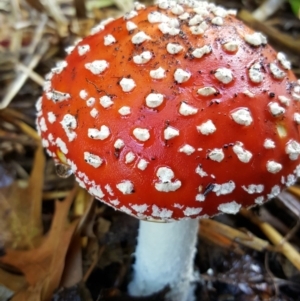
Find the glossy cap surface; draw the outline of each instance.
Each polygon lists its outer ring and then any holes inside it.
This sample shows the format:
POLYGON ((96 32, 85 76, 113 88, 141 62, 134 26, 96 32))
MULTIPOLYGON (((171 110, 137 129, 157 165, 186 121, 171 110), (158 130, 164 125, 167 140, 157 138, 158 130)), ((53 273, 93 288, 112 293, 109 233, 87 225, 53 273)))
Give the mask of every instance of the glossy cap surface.
POLYGON ((120 19, 106 21, 94 29, 92 34, 77 44, 64 61, 54 68, 47 78, 44 94, 37 104, 38 113, 37 126, 49 154, 57 161, 70 165, 79 184, 100 200, 117 209, 143 219, 171 220, 212 216, 219 213, 236 213, 240 208, 260 204, 277 195, 284 187, 294 183, 299 173, 300 140, 299 135, 300 111, 300 85, 297 81, 284 54, 275 52, 261 33, 256 33, 235 18, 234 13, 206 2, 188 1, 177 4, 173 1, 158 1, 158 5, 147 8, 137 3, 135 9, 120 19))

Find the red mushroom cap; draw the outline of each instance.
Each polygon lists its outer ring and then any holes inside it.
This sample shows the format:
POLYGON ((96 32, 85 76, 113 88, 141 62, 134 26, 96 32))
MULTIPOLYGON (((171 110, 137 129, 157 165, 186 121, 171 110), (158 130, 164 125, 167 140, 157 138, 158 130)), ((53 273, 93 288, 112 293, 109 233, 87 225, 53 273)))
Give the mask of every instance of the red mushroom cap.
POLYGON ((180 4, 165 0, 147 8, 140 4, 136 4, 135 10, 118 19, 105 22, 96 27, 90 35, 77 44, 64 61, 52 70, 46 81, 44 94, 37 104, 38 112, 37 123, 44 145, 55 160, 70 166, 79 184, 97 198, 109 205, 139 218, 170 220, 211 216, 222 212, 235 214, 240 208, 260 204, 277 195, 285 187, 294 183, 299 173, 300 84, 296 79, 284 54, 275 52, 267 43, 266 39, 261 33, 255 32, 236 19, 233 11, 224 9, 213 4, 199 1, 184 1, 180 4))

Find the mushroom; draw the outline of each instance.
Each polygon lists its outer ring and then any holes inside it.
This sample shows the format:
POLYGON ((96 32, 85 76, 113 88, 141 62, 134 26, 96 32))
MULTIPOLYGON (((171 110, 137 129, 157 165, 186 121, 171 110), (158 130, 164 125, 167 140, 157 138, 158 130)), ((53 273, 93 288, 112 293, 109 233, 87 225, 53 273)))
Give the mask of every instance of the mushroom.
POLYGON ((271 199, 286 187, 293 184, 300 173, 299 157, 300 153, 299 127, 300 121, 300 82, 291 71, 291 65, 283 53, 275 53, 264 35, 249 28, 235 18, 235 12, 203 1, 175 1, 159 0, 156 5, 148 7, 135 2, 135 9, 119 19, 105 21, 93 29, 91 34, 76 45, 63 62, 59 63, 46 78, 44 93, 37 103, 37 127, 49 155, 53 157, 57 164, 74 173, 77 182, 98 200, 141 220, 132 281, 129 286, 130 294, 139 296, 153 293, 168 285, 170 286, 169 300, 187 300, 195 279, 193 263, 199 218, 207 218, 221 213, 236 214, 242 206, 247 208, 271 199))

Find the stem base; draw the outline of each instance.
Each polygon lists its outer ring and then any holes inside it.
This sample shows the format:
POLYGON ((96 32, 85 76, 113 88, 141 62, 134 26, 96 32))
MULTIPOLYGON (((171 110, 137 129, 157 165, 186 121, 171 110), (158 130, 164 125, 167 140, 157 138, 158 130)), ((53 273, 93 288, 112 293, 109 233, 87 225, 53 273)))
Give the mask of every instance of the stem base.
POLYGON ((184 301, 191 300, 192 281, 195 280, 193 261, 196 250, 197 233, 199 224, 199 220, 186 220, 170 223, 157 223, 145 221, 140 221, 140 225, 138 239, 138 243, 135 254, 136 260, 134 267, 133 279, 128 288, 130 295, 135 296, 146 296, 157 292, 169 285, 170 291, 168 295, 168 299, 174 301, 184 301))

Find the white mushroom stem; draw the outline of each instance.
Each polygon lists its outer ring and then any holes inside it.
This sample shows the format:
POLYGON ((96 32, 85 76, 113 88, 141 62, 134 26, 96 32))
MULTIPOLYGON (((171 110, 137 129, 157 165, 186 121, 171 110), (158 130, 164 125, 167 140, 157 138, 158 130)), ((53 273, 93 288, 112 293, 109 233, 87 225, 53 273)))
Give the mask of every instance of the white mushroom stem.
POLYGON ((160 223, 140 221, 140 225, 138 239, 138 243, 135 254, 135 259, 133 279, 129 286, 129 293, 133 296, 146 296, 157 292, 169 286, 168 300, 177 301, 189 301, 193 300, 194 286, 195 277, 193 261, 196 250, 197 234, 199 224, 198 220, 186 220, 170 223, 160 223))
POLYGON ((286 0, 266 0, 264 3, 253 12, 253 17, 258 20, 260 21, 264 21, 270 16, 276 12, 285 1, 286 0))

